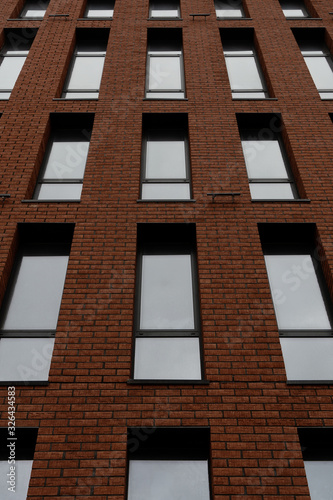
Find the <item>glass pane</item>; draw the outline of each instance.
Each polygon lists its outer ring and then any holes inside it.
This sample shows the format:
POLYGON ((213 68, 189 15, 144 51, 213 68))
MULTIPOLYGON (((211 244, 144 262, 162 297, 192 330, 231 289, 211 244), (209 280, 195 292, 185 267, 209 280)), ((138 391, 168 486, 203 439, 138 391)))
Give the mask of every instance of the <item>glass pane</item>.
POLYGON ((9 472, 9 466, 8 461, 2 460, 4 461, 0 461, 0 482, 1 500, 18 500, 27 498, 29 484, 33 462, 32 460, 15 460, 15 492, 9 491, 8 488, 11 485, 6 482, 10 479, 7 475, 9 472))
POLYGON ((41 330, 56 329, 66 273, 68 260, 68 256, 23 256, 20 264, 18 273, 3 326, 3 330, 41 330))
POLYGON ((244 16, 244 14, 242 8, 242 1, 240 0, 225 1, 221 0, 215 0, 215 5, 216 13, 217 17, 234 17, 239 18, 244 16))
POLYGON ((27 57, 17 57, 4 57, 1 63, 0 68, 0 90, 13 90, 14 86, 22 68, 27 57))
POLYGON ((41 200, 80 200, 82 188, 82 184, 66 184, 62 183, 54 184, 45 184, 40 185, 38 195, 37 193, 36 199, 41 200))
POLYGON ((150 140, 147 141, 146 164, 146 178, 159 179, 168 179, 166 178, 182 179, 186 178, 185 146, 184 141, 158 141, 150 140))
POLYGON ((297 8, 299 9, 291 9, 283 8, 283 12, 284 12, 286 18, 299 17, 307 17, 307 12, 304 10, 306 9, 297 8))
POLYGON ((316 86, 318 90, 323 89, 333 89, 333 74, 332 69, 329 64, 327 58, 323 57, 304 57, 305 61, 313 79, 316 86))
POLYGON ((36 8, 35 9, 31 8, 27 9, 23 12, 22 12, 20 17, 26 17, 38 19, 39 18, 43 18, 45 14, 45 10, 36 8))
POLYGON ((55 338, 2 338, 0 341, 0 381, 47 381, 48 379, 55 338))
POLYGON ((295 381, 301 380, 308 381, 317 381, 333 380, 333 338, 328 337, 318 338, 292 338, 282 337, 280 340, 288 381, 295 381))
POLYGON ((247 170, 249 178, 254 179, 288 179, 288 177, 281 149, 278 140, 262 140, 258 141, 254 140, 242 140, 242 146, 247 170))
POLYGON ((88 90, 98 90, 100 86, 104 63, 104 57, 89 57, 81 56, 76 58, 72 70, 69 83, 66 90, 81 90, 79 89, 88 90))
POLYGON ((150 56, 149 75, 149 90, 165 89, 166 90, 176 90, 181 89, 181 76, 180 57, 178 56, 173 57, 171 56, 160 57, 156 56, 150 56))
POLYGON ((8 100, 10 97, 11 93, 4 92, 0 92, 0 100, 8 100))
POLYGON ((131 460, 129 464, 129 473, 128 500, 209 500, 208 461, 201 461, 159 460, 155 461, 149 460, 131 460))
POLYGON ((167 92, 149 92, 146 97, 148 98, 155 99, 181 99, 185 98, 185 96, 184 92, 173 92, 175 93, 167 92))
POLYGON ((262 89, 263 87, 256 62, 254 57, 226 57, 226 62, 230 85, 233 90, 251 90, 262 89))
POLYGON ((62 98, 71 99, 98 99, 99 95, 99 92, 65 92, 62 94, 62 98))
POLYGON ((181 200, 190 199, 190 187, 188 183, 159 183, 161 184, 153 183, 144 183, 142 186, 142 199, 158 200, 162 199, 169 200, 181 200))
POLYGON ((152 9, 151 12, 150 16, 153 17, 178 17, 179 15, 178 10, 176 9, 162 10, 156 9, 152 9))
POLYGON ((308 17, 308 14, 306 9, 302 0, 282 0, 280 1, 282 9, 284 13, 287 18, 292 17, 308 17))
POLYGON ((77 179, 79 180, 83 178, 88 154, 89 148, 89 141, 63 141, 54 139, 52 143, 50 153, 48 158, 45 172, 43 178, 46 179, 77 179))
POLYGON ((191 255, 143 255, 142 260, 141 308, 140 313, 140 329, 194 329, 193 293, 191 259, 191 255))
POLYGON ((311 500, 332 500, 333 484, 333 461, 304 461, 304 465, 306 473, 310 494, 311 500))
POLYGON ((152 338, 147 337, 136 339, 135 350, 134 379, 183 380, 201 380, 200 355, 199 338, 181 338, 177 337, 169 338, 152 338))
POLYGON ((266 183, 251 183, 250 186, 251 195, 252 199, 293 199, 295 198, 290 184, 286 183, 274 183, 270 184, 266 183))
POLYGON ((331 327, 328 317, 312 259, 310 255, 266 255, 265 258, 275 311, 279 329, 288 329, 321 330, 330 329, 331 327))
POLYGON ((236 99, 261 99, 266 98, 268 97, 266 93, 264 92, 251 92, 246 93, 242 92, 233 92, 233 98, 236 99))

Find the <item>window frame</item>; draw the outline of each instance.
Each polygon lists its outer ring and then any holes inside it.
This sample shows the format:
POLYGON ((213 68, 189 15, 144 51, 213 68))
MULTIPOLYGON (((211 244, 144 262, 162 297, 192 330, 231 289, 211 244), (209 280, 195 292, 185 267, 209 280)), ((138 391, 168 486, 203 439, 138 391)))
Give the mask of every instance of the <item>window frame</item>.
POLYGON ((326 42, 326 30, 323 28, 295 28, 291 30, 297 42, 305 64, 308 71, 317 90, 321 100, 333 100, 333 57, 326 42), (332 84, 331 88, 322 88, 318 87, 314 78, 307 64, 307 58, 325 59, 328 67, 331 71, 332 75, 332 84), (312 44, 313 49, 301 47, 305 44, 308 45, 312 44), (311 52, 320 51, 323 53, 321 54, 317 54, 305 53, 313 51, 311 52))
POLYGON ((151 99, 155 100, 160 99, 164 99, 168 100, 173 99, 186 99, 185 80, 184 57, 182 35, 182 30, 178 28, 148 28, 148 35, 146 65, 145 90, 145 99, 151 99), (152 58, 167 58, 167 57, 180 60, 179 61, 180 88, 174 89, 165 88, 159 89, 150 89, 151 70, 150 72, 152 58))
POLYGON ((188 131, 188 124, 187 115, 181 114, 172 114, 162 115, 144 115, 143 121, 142 142, 141 168, 140 187, 140 201, 187 201, 192 199, 191 173, 189 140, 188 131), (179 140, 184 142, 185 178, 151 178, 147 177, 147 150, 150 139, 159 136, 161 141, 166 142, 174 140, 179 140), (189 186, 189 198, 151 198, 143 197, 143 186, 146 184, 185 184, 189 186))
POLYGON ((127 462, 126 499, 129 499, 130 465, 131 461, 158 461, 162 460, 175 461, 203 461, 207 462, 207 469, 208 475, 207 479, 209 491, 208 494, 210 500, 212 496, 211 466, 210 447, 210 428, 202 426, 194 427, 129 427, 127 430, 127 462))
POLYGON ((169 0, 169 2, 165 0, 164 3, 174 4, 175 9, 160 9, 163 10, 177 10, 178 12, 177 16, 153 16, 152 13, 153 9, 158 10, 154 4, 158 5, 159 3, 163 3, 163 0, 162 1, 162 2, 158 0, 150 0, 149 3, 149 19, 154 20, 177 20, 181 19, 180 2, 176 0, 169 0))
POLYGON ((15 29, 13 30, 5 30, 5 40, 0 50, 0 73, 1 71, 1 67, 3 63, 6 58, 24 58, 24 61, 12 86, 12 88, 0 88, 0 100, 9 100, 11 94, 14 89, 18 79, 25 64, 32 44, 37 33, 37 29, 32 29, 32 34, 30 38, 27 38, 27 34, 22 30, 15 29), (11 43, 10 37, 13 37, 13 41, 11 43))
POLYGON ((185 382, 199 383, 204 380, 204 366, 200 309, 199 292, 198 268, 195 241, 195 226, 191 224, 186 228, 187 225, 178 223, 162 223, 144 224, 138 224, 138 237, 135 294, 134 318, 133 327, 132 370, 132 380, 144 383, 187 383, 185 382), (146 329, 140 328, 142 295, 142 269, 143 255, 189 255, 191 260, 191 276, 192 290, 193 318, 194 325, 193 329, 146 329), (197 338, 199 342, 200 367, 201 379, 164 379, 159 378, 143 379, 135 378, 134 372, 135 368, 136 338, 197 338), (179 234, 182 230, 184 227, 184 235, 180 237, 181 241, 178 244, 176 238, 172 238, 172 234, 179 234), (171 237, 168 245, 165 236, 171 237), (156 235, 157 242, 151 239, 156 235), (169 226, 177 226, 176 229, 169 226))
POLYGON ((293 10, 291 9, 287 9, 288 4, 288 0, 279 0, 281 8, 284 14, 286 19, 305 19, 310 18, 310 15, 305 5, 303 0, 292 0, 292 3, 296 3, 300 4, 298 8, 304 12, 304 15, 300 16, 287 16, 286 13, 289 10, 293 10))
POLYGON ((269 140, 274 140, 278 143, 285 169, 287 177, 286 179, 275 177, 277 178, 251 178, 249 174, 245 153, 244 152, 243 141, 251 140, 253 136, 253 141, 260 142, 265 142, 265 139, 260 139, 259 134, 260 130, 256 127, 241 127, 239 131, 242 145, 244 159, 248 176, 249 186, 252 184, 287 184, 291 187, 293 198, 253 198, 251 193, 251 199, 257 201, 261 200, 278 201, 289 201, 299 199, 299 195, 286 150, 281 134, 276 132, 271 129, 269 130, 271 135, 269 140))
POLYGON ((45 15, 46 12, 49 5, 49 0, 26 0, 22 9, 19 15, 19 18, 25 20, 29 20, 31 19, 36 20, 40 20, 44 19, 45 15), (24 12, 28 10, 28 9, 32 7, 37 6, 37 3, 39 7, 41 4, 45 4, 45 8, 43 16, 28 16, 24 15, 24 12))
MULTIPOLYGON (((278 330, 280 339, 297 339, 301 340, 310 339, 331 339, 333 344, 333 305, 322 265, 323 259, 317 233, 316 225, 312 223, 259 223, 258 228, 264 257, 271 255, 303 255, 310 256, 313 264, 313 268, 317 281, 322 305, 326 313, 328 322, 332 325, 330 329, 318 328, 280 328, 274 295, 274 290, 271 285, 270 271, 265 258, 265 267, 278 330)), ((327 374, 327 359, 323 358, 320 349, 314 356, 311 352, 311 362, 307 370, 314 378, 304 378, 301 371, 305 369, 295 361, 293 352, 289 345, 289 351, 286 343, 282 344, 280 340, 287 377, 287 384, 311 384, 332 383, 333 375, 329 375, 330 379, 317 378, 310 372, 317 371, 318 353, 323 363, 321 373, 327 374), (297 371, 298 379, 294 378, 297 371)), ((300 342, 298 350, 303 348, 300 342)), ((304 309, 299 309, 300 314, 304 309)), ((310 356, 309 351, 305 355, 310 356)), ((291 283, 287 280, 286 285, 291 283)), ((291 292, 295 291, 290 287, 291 292)), ((309 297, 310 292, 306 292, 309 297)))
MULTIPOLYGON (((228 76, 232 99, 241 100, 247 99, 260 100, 270 99, 270 94, 255 45, 254 34, 254 30, 251 28, 238 28, 234 29, 228 28, 220 29, 220 34, 227 72, 228 76), (232 58, 251 58, 254 62, 258 78, 261 84, 261 88, 233 89, 231 81, 233 75, 232 71, 229 72, 227 61, 232 58), (253 94, 253 97, 246 95, 247 94, 253 94), (230 46, 234 46, 234 48, 229 48, 230 46), (257 95, 254 94, 265 94, 263 95, 257 95), (247 54, 245 52, 253 52, 247 54)), ((245 81, 246 80, 245 75, 243 75, 245 81)))
MULTIPOLYGON (((0 427, 0 439, 1 443, 9 443, 15 439, 15 461, 11 465, 9 462, 9 449, 6 445, 1 447, 0 458, 0 462, 5 462, 9 473, 11 466, 15 468, 15 474, 16 478, 20 475, 21 478, 18 463, 22 461, 27 461, 31 462, 31 467, 26 491, 28 492, 33 464, 34 456, 38 433, 38 428, 30 427, 13 427, 11 428, 15 430, 14 436, 10 436, 8 431, 11 427, 7 428, 8 427, 0 427)), ((11 494, 13 498, 19 493, 16 488, 15 492, 16 494, 12 495, 12 491, 6 496, 9 498, 11 494)), ((12 387, 13 391, 15 394, 15 387, 12 387)))
MULTIPOLYGON (((86 99, 93 100, 97 100, 99 97, 100 88, 103 76, 105 64, 107 46, 109 34, 109 29, 105 28, 99 29, 86 29, 82 28, 77 30, 76 35, 76 42, 70 62, 61 95, 61 99, 68 100, 86 99), (79 58, 92 58, 96 59, 103 58, 103 65, 98 88, 88 89, 83 87, 68 89, 71 84, 72 76, 75 69, 76 63, 79 58), (85 50, 86 46, 93 49, 95 44, 97 50, 85 50), (104 45, 104 49, 97 47, 104 45), (82 98, 81 96, 76 94, 82 94, 82 98)), ((84 76, 80 76, 84 81, 84 76)))
MULTIPOLYGON (((236 7, 238 8, 233 9, 231 4, 229 11, 231 12, 238 9, 240 10, 241 14, 240 16, 235 15, 235 16, 229 15, 225 16, 221 15, 218 15, 218 10, 224 11, 223 10, 217 6, 220 0, 214 0, 214 6, 217 20, 218 19, 225 19, 223 20, 229 19, 233 19, 237 20, 246 19, 247 17, 242 0, 239 0, 239 6, 236 7)), ((223 3, 227 4, 229 2, 225 1, 223 3)))
POLYGON ((90 16, 86 15, 94 2, 93 0, 87 0, 84 11, 83 18, 86 19, 113 19, 114 13, 115 4, 115 0, 99 0, 100 4, 103 1, 106 5, 109 4, 109 8, 104 9, 107 10, 112 10, 112 14, 109 16, 97 16, 99 15, 90 16))
MULTIPOLYGON (((71 246, 74 228, 74 224, 64 223, 20 223, 18 227, 19 240, 9 279, 0 309, 0 344, 2 339, 46 339, 55 338, 59 316, 61 309, 61 304, 66 282, 68 269, 71 246), (36 327, 23 329, 5 329, 4 326, 8 312, 11 306, 11 300, 15 292, 16 284, 20 271, 20 266, 24 256, 67 256, 67 261, 64 276, 64 280, 60 294, 59 312, 57 310, 57 320, 54 328, 50 329, 36 327)), ((17 381, 11 380, 0 380, 0 385, 7 385, 12 384, 23 385, 45 385, 48 380, 23 380, 21 379, 17 381)))
POLYGON ((311 481, 308 474, 308 470, 306 468, 306 462, 320 462, 327 461, 332 462, 332 469, 333 467, 333 427, 299 427, 297 430, 303 458, 305 473, 310 493, 311 493, 310 484, 311 481))
MULTIPOLYGON (((79 198, 38 198, 41 187, 45 184, 56 184, 58 185, 79 184, 83 186, 84 177, 86 166, 88 161, 93 122, 93 115, 85 114, 81 117, 77 116, 78 119, 85 121, 86 125, 83 129, 83 126, 79 127, 74 115, 70 117, 66 127, 61 127, 61 119, 56 121, 52 129, 47 145, 34 190, 32 199, 39 202, 80 202, 81 198, 81 192, 79 198), (86 160, 82 178, 54 178, 46 179, 44 178, 48 165, 53 143, 59 139, 67 139, 67 142, 72 142, 76 144, 80 142, 88 142, 88 148, 86 160), (75 137, 75 140, 70 141, 73 137, 75 137), (68 126, 73 122, 71 127, 68 126)), ((64 117, 63 123, 65 123, 65 119, 64 117)))

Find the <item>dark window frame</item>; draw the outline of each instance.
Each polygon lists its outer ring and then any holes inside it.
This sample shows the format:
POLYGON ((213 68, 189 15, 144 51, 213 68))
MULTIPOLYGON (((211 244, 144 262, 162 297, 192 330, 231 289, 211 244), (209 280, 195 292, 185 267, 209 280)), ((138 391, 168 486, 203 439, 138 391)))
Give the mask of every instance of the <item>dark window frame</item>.
MULTIPOLYGON (((286 150, 283 139, 280 133, 270 130, 271 136, 269 140, 275 140, 278 142, 280 149, 287 176, 287 179, 281 178, 251 178, 248 172, 249 185, 254 184, 289 184, 291 188, 294 197, 289 200, 296 200, 300 198, 299 195, 286 150)), ((253 127, 249 126, 240 128, 239 132, 242 144, 243 144, 243 141, 252 139, 259 142, 265 142, 265 139, 260 139, 259 135, 260 129, 257 127, 253 127)), ((279 201, 281 198, 267 198, 271 201, 279 201)), ((266 198, 252 198, 255 200, 266 200, 266 198)), ((244 161, 245 159, 245 153, 244 155, 244 161)))
POLYGON ((150 0, 149 3, 149 19, 154 20, 180 20, 181 18, 180 1, 178 0, 150 0), (152 14, 152 10, 159 10, 155 6, 162 3, 167 4, 172 7, 169 9, 164 8, 160 10, 175 10, 179 11, 177 16, 153 16, 152 14))
POLYGON ((108 20, 113 19, 114 13, 115 4, 115 0, 98 0, 97 2, 94 0, 87 0, 84 11, 83 18, 81 19, 99 19, 108 20), (87 16, 87 14, 90 7, 91 9, 91 4, 92 4, 96 3, 105 4, 105 10, 111 9, 112 7, 112 15, 110 16, 100 16, 96 15, 92 16, 87 16))
POLYGON ((182 198, 178 199, 172 198, 163 198, 163 200, 177 202, 191 199, 192 195, 191 175, 190 150, 188 128, 188 119, 187 115, 181 114, 173 114, 169 114, 145 115, 144 114, 142 136, 141 175, 140 180, 140 200, 145 201, 156 200, 156 198, 143 198, 143 188, 144 184, 189 184, 189 198, 182 198), (150 178, 146 176, 147 162, 147 146, 151 137, 154 141, 158 135, 160 139, 166 142, 175 139, 184 141, 185 153, 185 178, 150 178))
POLYGON ((42 20, 44 17, 50 2, 50 0, 26 0, 22 9, 19 15, 19 18, 25 20, 31 20, 29 19, 36 20, 42 20), (39 6, 45 6, 45 8, 43 16, 25 16, 24 13, 26 11, 34 5, 39 6))
MULTIPOLYGON (((332 302, 322 267, 318 258, 318 250, 315 245, 315 238, 316 228, 314 224, 290 223, 283 224, 279 223, 268 224, 264 223, 259 223, 258 225, 263 253, 263 255, 301 255, 307 252, 311 257, 321 294, 328 318, 332 326, 331 330, 282 329, 278 328, 280 337, 301 338, 309 338, 333 337, 333 306, 332 302), (279 237, 284 231, 282 226, 289 226, 286 230, 284 239, 279 241, 279 237), (271 233, 276 231, 276 236, 271 233), (288 241, 288 233, 289 235, 289 244, 288 241), (300 226, 308 226, 303 228, 300 226), (271 228, 266 227, 271 225, 271 228)), ((268 268, 266 268, 267 278, 269 275, 268 268)), ((274 301, 272 296, 272 301, 274 306, 274 301)))
POLYGON ((193 383, 204 381, 204 365, 201 321, 199 291, 199 283, 196 242, 195 239, 195 224, 168 223, 138 224, 138 239, 137 254, 135 298, 133 330, 132 369, 132 380, 139 381, 143 383, 185 383, 190 380, 193 383), (148 330, 140 328, 141 289, 142 281, 142 257, 146 255, 190 255, 191 259, 191 270, 193 311, 194 329, 156 329, 148 330), (147 379, 142 379, 134 378, 135 354, 135 344, 137 338, 199 338, 200 366, 201 379, 161 379, 157 378, 147 379), (182 242, 176 243, 175 241, 166 245, 166 239, 162 237, 163 242, 157 243, 151 240, 153 228, 157 239, 165 231, 168 235, 173 232, 173 228, 179 235, 181 232, 184 227, 184 233, 181 237, 182 242))
MULTIPOLYGON (((247 19, 248 17, 245 11, 244 5, 242 0, 239 0, 239 5, 236 7, 240 9, 242 15, 240 16, 222 16, 217 14, 217 10, 221 10, 217 7, 217 1, 219 0, 214 0, 214 6, 217 20, 222 19, 226 20, 229 19, 234 20, 232 19, 239 20, 247 19)), ((232 5, 230 5, 230 10, 234 10, 232 8, 232 5)), ((227 1, 223 3, 228 3, 227 1)), ((235 2, 235 0, 234 0, 234 4, 235 2)))
POLYGON ((261 88, 253 89, 232 89, 228 68, 227 71, 232 97, 234 99, 247 99, 264 100, 270 98, 270 94, 264 73, 261 66, 258 53, 255 45, 254 32, 253 28, 238 28, 234 29, 228 28, 220 28, 220 34, 225 61, 227 67, 227 58, 241 58, 239 57, 253 58, 261 84, 261 88), (242 97, 238 97, 237 94, 257 94, 261 93, 265 96, 256 96, 252 97, 246 96, 242 97), (234 45, 236 48, 225 48, 229 45, 234 45), (252 51, 252 54, 245 54, 241 52, 252 51))
POLYGON ((286 13, 289 9, 285 8, 283 4, 287 5, 288 4, 288 0, 279 0, 280 5, 283 12, 287 20, 288 19, 307 19, 311 17, 309 13, 303 0, 292 0, 291 4, 292 3, 296 3, 299 4, 298 7, 295 6, 294 8, 299 8, 305 12, 305 16, 287 16, 286 13))
POLYGON ((185 426, 183 427, 129 427, 127 430, 127 466, 126 489, 126 500, 128 496, 130 469, 130 461, 141 460, 150 460, 157 461, 161 460, 180 461, 207 461, 209 496, 212 500, 211 454, 210 449, 210 427, 206 426, 191 427, 185 426))
MULTIPOLYGON (((89 142, 89 149, 90 145, 94 118, 94 114, 90 113, 77 113, 51 115, 51 131, 46 148, 43 160, 40 168, 33 195, 33 199, 37 201, 50 202, 64 201, 69 202, 75 202, 80 201, 80 198, 70 199, 59 199, 55 198, 43 199, 38 198, 39 191, 43 184, 79 184, 83 186, 84 176, 85 171, 81 179, 72 178, 67 178, 61 179, 57 178, 51 179, 44 179, 44 177, 48 164, 54 140, 63 139, 67 142, 72 142, 68 140, 77 137, 72 143, 85 142, 89 142)), ((86 163, 87 165, 89 154, 88 149, 86 163)))
POLYGON ((92 29, 79 28, 76 32, 76 40, 75 45, 68 69, 61 95, 61 99, 79 99, 81 98, 76 96, 74 97, 70 94, 92 94, 89 96, 85 96, 81 99, 98 99, 99 97, 100 87, 95 89, 86 89, 83 87, 75 89, 69 89, 68 87, 71 81, 73 72, 77 59, 81 57, 102 58, 104 60, 100 83, 100 85, 103 77, 106 55, 107 45, 110 31, 108 28, 92 29), (86 51, 80 47, 88 46, 92 47, 95 45, 97 46, 96 51, 86 51), (100 48, 105 45, 105 48, 100 48))
POLYGON ((148 99, 186 99, 186 92, 184 60, 184 53, 182 35, 182 28, 148 28, 148 35, 146 65, 145 92, 145 98, 148 99), (179 89, 170 89, 166 88, 160 89, 149 89, 151 73, 150 74, 151 60, 153 57, 170 57, 179 59, 179 63, 181 84, 179 89), (160 94, 161 97, 156 96, 152 97, 153 94, 160 94), (163 94, 172 94, 172 96, 163 96, 163 94), (169 35, 170 40, 167 39, 169 35))

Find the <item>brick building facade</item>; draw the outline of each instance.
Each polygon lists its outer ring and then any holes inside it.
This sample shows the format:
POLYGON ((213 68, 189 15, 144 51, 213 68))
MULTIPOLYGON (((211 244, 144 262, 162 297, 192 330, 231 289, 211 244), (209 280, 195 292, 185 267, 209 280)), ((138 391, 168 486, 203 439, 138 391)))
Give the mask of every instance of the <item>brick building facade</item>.
POLYGON ((0 299, 0 370, 2 417, 1 498, 25 499, 34 500, 123 500, 192 499, 283 498, 287 500, 311 498, 331 499, 333 458, 333 306, 333 183, 332 179, 333 101, 333 6, 328 0, 281 1, 277 0, 186 0, 163 2, 124 0, 109 1, 63 0, 38 1, 4 0, 1 5, 0 124, 1 157, 0 186, 0 299), (8 491, 7 475, 9 454, 7 424, 15 418, 16 496, 8 491))

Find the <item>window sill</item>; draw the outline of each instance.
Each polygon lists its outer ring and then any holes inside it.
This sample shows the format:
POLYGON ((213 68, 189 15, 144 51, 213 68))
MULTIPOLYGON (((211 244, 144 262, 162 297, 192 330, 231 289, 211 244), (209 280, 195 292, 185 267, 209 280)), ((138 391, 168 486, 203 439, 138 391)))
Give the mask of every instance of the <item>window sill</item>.
POLYGON ((158 98, 150 97, 147 97, 143 98, 143 101, 169 101, 173 100, 178 101, 188 101, 188 98, 183 97, 181 98, 172 97, 170 98, 158 98))
POLYGON ((81 18, 77 18, 77 21, 96 21, 94 20, 103 21, 112 21, 113 19, 113 17, 109 16, 111 17, 92 17, 88 18, 88 17, 81 18))
POLYGON ((81 200, 70 200, 72 199, 66 200, 60 200, 56 199, 44 200, 26 199, 28 200, 21 200, 21 203, 80 203, 81 200))
POLYGON ((316 20, 322 21, 322 18, 305 17, 289 17, 285 19, 288 21, 290 20, 293 21, 298 20, 302 21, 306 21, 311 20, 309 21, 316 20))
POLYGON ((171 21, 183 21, 183 18, 177 17, 151 17, 146 19, 148 20, 146 21, 161 21, 159 20, 166 21, 164 20, 171 21))
POLYGON ((35 17, 27 17, 25 18, 12 18, 6 20, 8 21, 41 21, 45 18, 35 17))
POLYGON ((16 389, 19 386, 47 386, 49 385, 49 381, 25 381, 19 380, 21 381, 0 381, 0 386, 15 386, 16 389))
POLYGON ((247 101, 245 100, 251 101, 255 100, 268 101, 278 101, 278 98, 274 98, 256 97, 250 98, 248 97, 244 98, 238 97, 240 98, 232 96, 232 100, 243 101, 247 101))
POLYGON ((147 379, 129 379, 128 381, 127 379, 127 384, 134 385, 187 385, 209 385, 210 382, 207 380, 157 380, 151 379, 153 380, 147 379))
POLYGON ((217 15, 216 19, 219 20, 225 21, 229 20, 236 21, 241 21, 245 20, 248 21, 252 21, 253 19, 249 17, 218 17, 217 15))
POLYGON ((275 202, 281 203, 279 202, 288 203, 309 203, 312 201, 309 199, 252 199, 251 201, 254 203, 270 203, 268 202, 277 203, 275 202))
POLYGON ((98 99, 98 97, 86 97, 84 98, 54 98, 51 100, 56 101, 63 101, 63 102, 72 100, 79 101, 90 101, 92 100, 97 101, 98 99))
POLYGON ((191 202, 193 203, 197 201, 194 199, 156 199, 158 200, 152 199, 139 199, 138 198, 137 203, 146 203, 144 202, 152 203, 156 202, 157 203, 168 203, 172 202, 179 203, 187 203, 191 202))
POLYGON ((333 384, 333 380, 316 380, 318 381, 310 380, 287 380, 286 383, 288 385, 321 385, 325 384, 327 385, 331 385, 333 384))

